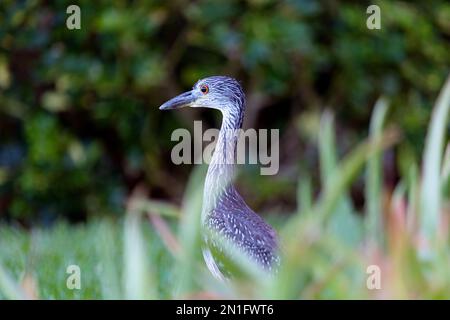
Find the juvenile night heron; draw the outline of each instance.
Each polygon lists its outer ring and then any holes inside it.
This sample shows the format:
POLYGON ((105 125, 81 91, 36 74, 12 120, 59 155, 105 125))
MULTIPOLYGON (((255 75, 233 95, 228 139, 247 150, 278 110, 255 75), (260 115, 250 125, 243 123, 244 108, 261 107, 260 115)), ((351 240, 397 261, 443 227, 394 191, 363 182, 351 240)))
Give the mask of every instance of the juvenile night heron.
MULTIPOLYGON (((234 167, 236 158, 237 138, 236 131, 241 128, 245 109, 245 96, 239 83, 233 78, 222 76, 213 76, 198 81, 190 91, 181 94, 160 106, 160 110, 178 109, 184 107, 201 107, 217 109, 222 112, 223 118, 221 129, 207 173, 205 181, 202 214, 202 225, 209 230, 217 233, 233 243, 266 270, 270 271, 278 261, 277 252, 277 237, 275 231, 258 215, 250 209, 233 185, 234 167)), ((205 233, 204 240, 203 254, 206 264, 213 275, 220 279, 224 279, 226 273, 219 260, 214 258, 211 252, 211 246, 222 251, 219 244, 205 233)))

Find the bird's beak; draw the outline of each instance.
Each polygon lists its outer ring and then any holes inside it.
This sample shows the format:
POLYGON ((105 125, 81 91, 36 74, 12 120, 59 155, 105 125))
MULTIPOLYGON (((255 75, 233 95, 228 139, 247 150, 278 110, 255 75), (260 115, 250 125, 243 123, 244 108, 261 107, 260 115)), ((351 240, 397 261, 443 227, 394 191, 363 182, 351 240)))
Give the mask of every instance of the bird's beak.
POLYGON ((158 108, 161 110, 165 110, 178 109, 184 107, 190 106, 195 100, 196 98, 192 90, 187 92, 183 93, 171 99, 163 104, 158 108))

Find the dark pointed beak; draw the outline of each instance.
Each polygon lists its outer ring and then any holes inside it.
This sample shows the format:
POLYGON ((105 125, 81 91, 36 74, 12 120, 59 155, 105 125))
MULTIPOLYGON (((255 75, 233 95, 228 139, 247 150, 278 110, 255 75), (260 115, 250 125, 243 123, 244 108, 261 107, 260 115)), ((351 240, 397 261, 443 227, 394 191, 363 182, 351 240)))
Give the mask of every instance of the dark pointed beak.
POLYGON ((165 110, 178 109, 180 108, 189 106, 191 103, 195 101, 195 97, 192 91, 188 91, 177 96, 166 102, 159 107, 160 110, 165 110))

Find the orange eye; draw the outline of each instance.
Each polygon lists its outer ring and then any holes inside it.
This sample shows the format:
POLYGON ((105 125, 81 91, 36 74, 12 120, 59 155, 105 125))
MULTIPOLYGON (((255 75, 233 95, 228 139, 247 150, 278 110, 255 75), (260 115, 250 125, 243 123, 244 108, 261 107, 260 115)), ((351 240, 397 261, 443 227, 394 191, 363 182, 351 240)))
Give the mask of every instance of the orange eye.
POLYGON ((203 85, 200 87, 200 91, 204 94, 206 95, 209 91, 209 87, 207 85, 203 85))

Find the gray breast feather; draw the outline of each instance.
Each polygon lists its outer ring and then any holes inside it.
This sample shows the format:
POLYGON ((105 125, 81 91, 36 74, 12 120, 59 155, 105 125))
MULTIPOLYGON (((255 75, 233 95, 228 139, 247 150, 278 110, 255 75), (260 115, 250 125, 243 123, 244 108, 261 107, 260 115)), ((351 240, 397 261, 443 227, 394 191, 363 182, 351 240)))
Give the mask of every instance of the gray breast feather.
POLYGON ((249 208, 237 192, 232 192, 227 194, 218 201, 217 205, 209 215, 206 222, 208 227, 229 239, 239 247, 241 248, 266 269, 271 270, 274 264, 278 262, 277 251, 277 241, 275 231, 258 215, 249 208))

